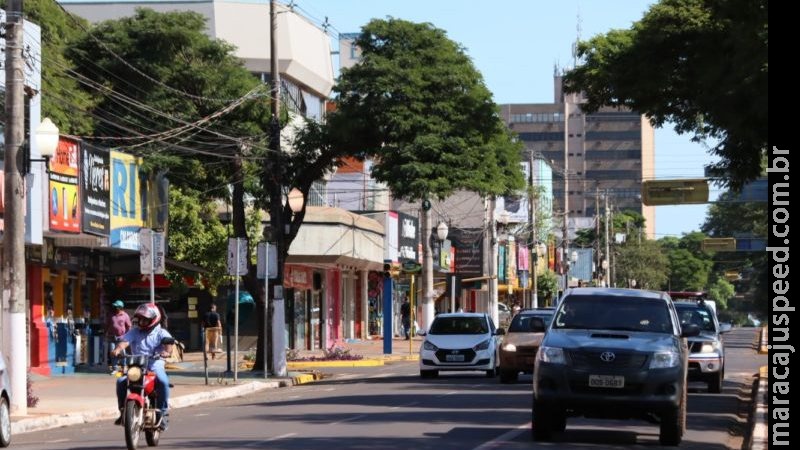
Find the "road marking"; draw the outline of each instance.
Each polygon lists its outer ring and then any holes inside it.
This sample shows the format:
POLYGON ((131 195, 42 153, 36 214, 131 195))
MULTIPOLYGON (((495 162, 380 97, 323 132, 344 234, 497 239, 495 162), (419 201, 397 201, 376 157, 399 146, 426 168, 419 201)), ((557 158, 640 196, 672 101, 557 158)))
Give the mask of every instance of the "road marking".
POLYGON ((486 442, 483 444, 473 449, 474 450, 489 450, 497 448, 503 444, 509 443, 514 439, 526 431, 530 430, 533 423, 529 422, 526 424, 521 425, 517 427, 517 428, 507 432, 496 438, 486 442))
POLYGON ((265 440, 266 441, 273 441, 290 437, 296 435, 296 433, 287 433, 282 435, 281 435, 270 438, 265 440))
POLYGON ((328 388, 323 389, 324 392, 329 392, 337 390, 335 389, 337 388, 330 387, 328 388))
POLYGON ((207 413, 197 413, 199 414, 195 414, 194 417, 197 417, 208 416, 211 414, 207 413))
POLYGON ((56 443, 61 443, 68 442, 71 440, 67 439, 56 439, 58 440, 44 441, 47 443, 51 443, 55 444, 56 443))
POLYGON ((269 438, 252 442, 241 446, 244 447, 263 448, 263 443, 266 442, 274 441, 290 437, 296 435, 296 433, 288 433, 282 435, 276 436, 269 438))
POLYGON ((392 407, 391 409, 393 410, 410 406, 413 406, 419 404, 419 402, 418 401, 414 401, 408 403, 392 407))
POLYGON ((330 425, 337 425, 342 423, 347 422, 353 421, 367 416, 365 415, 361 414, 363 415, 354 416, 350 418, 344 419, 340 421, 331 423, 330 425))

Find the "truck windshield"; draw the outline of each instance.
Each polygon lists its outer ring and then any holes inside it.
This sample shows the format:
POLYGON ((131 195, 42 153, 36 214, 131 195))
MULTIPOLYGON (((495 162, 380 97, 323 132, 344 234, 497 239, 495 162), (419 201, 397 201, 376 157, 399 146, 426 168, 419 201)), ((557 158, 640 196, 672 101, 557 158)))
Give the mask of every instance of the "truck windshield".
POLYGON ((645 332, 673 333, 668 307, 663 300, 638 297, 610 296, 595 295, 589 296, 583 296, 573 295, 564 299, 555 317, 553 328, 570 329, 609 330, 645 332))

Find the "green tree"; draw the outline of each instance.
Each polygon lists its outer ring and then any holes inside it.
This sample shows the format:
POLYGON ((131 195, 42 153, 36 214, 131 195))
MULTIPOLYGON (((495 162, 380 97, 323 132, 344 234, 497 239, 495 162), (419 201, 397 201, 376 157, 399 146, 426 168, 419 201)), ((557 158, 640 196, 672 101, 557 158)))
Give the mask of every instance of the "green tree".
POLYGON ((203 200, 196 192, 171 185, 169 199, 169 254, 171 258, 199 265, 208 271, 204 276, 208 280, 209 288, 213 293, 227 276, 227 261, 228 229, 220 222, 215 202, 203 200))
POLYGON ((661 0, 628 30, 614 30, 579 44, 578 52, 585 62, 565 76, 565 90, 569 92, 584 92, 588 100, 584 110, 593 111, 606 105, 627 107, 648 116, 657 127, 674 121, 676 131, 694 133, 694 140, 715 139, 719 143, 710 150, 721 159, 714 167, 733 187, 758 176, 762 155, 767 146, 768 114, 768 6, 767 0, 661 0))
POLYGON ((558 276, 552 270, 547 270, 537 276, 537 294, 541 306, 555 306, 554 299, 558 291, 558 276))
MULTIPOLYGON (((79 77, 86 93, 101 94, 100 102, 90 113, 101 119, 96 126, 97 135, 111 138, 97 138, 95 143, 107 147, 120 147, 145 157, 146 168, 168 168, 171 183, 187 192, 191 190, 201 201, 221 199, 231 202, 233 237, 247 237, 247 197, 257 198, 256 207, 268 203, 259 173, 264 162, 274 159, 266 144, 271 116, 267 100, 269 90, 243 66, 243 62, 235 56, 233 46, 207 36, 205 17, 195 12, 174 12, 158 13, 149 9, 137 9, 133 16, 98 23, 85 35, 79 37, 67 50, 67 56, 76 63, 74 75, 79 77)), ((255 270, 249 270, 244 279, 245 288, 252 293, 260 293, 260 285, 255 278, 255 270)), ((259 351, 255 368, 263 369, 263 351, 259 351)), ((197 265, 217 264, 202 260, 193 260, 197 265)), ((264 317, 261 313, 258 318, 259 327, 264 327, 264 317)), ((259 333, 259 349, 263 347, 263 333, 259 333)))
MULTIPOLYGON (((359 63, 343 71, 337 85, 336 111, 328 117, 329 129, 339 145, 377 157, 371 174, 374 178, 387 184, 395 197, 423 201, 422 230, 431 230, 430 208, 425 208, 424 201, 433 198, 443 199, 460 188, 491 196, 514 192, 525 186, 519 162, 523 144, 514 140, 500 118, 497 107, 481 76, 462 47, 448 38, 445 32, 428 23, 421 24, 391 18, 384 20, 374 19, 364 26, 355 43, 361 51, 359 63)), ((423 237, 426 273, 424 277, 423 321, 432 318, 432 278, 429 241, 423 237)))
MULTIPOLYGON (((41 38, 42 50, 41 61, 29 61, 35 64, 41 62, 42 78, 42 117, 50 117, 58 126, 62 134, 90 135, 94 126, 94 120, 88 112, 92 110, 98 101, 98 95, 80 89, 79 82, 71 72, 75 65, 65 54, 65 51, 72 42, 84 35, 84 29, 88 28, 88 23, 83 19, 65 12, 57 3, 49 0, 26 0, 24 7, 25 19, 41 27, 42 34, 41 38)), ((7 1, 0 1, 0 7, 5 8, 7 1)))
POLYGON ((632 280, 636 280, 636 287, 643 289, 659 289, 666 284, 669 273, 669 260, 663 253, 657 242, 650 240, 645 240, 640 244, 631 243, 615 248, 616 258, 614 262, 614 270, 617 286, 633 287, 632 280))
POLYGON ((721 311, 728 308, 728 300, 735 295, 735 287, 729 282, 722 278, 718 278, 710 287, 708 291, 709 297, 715 301, 721 311))
POLYGON ((706 288, 713 263, 710 259, 699 258, 694 253, 682 248, 672 250, 666 252, 669 263, 669 274, 668 283, 665 287, 673 291, 701 291, 706 288))

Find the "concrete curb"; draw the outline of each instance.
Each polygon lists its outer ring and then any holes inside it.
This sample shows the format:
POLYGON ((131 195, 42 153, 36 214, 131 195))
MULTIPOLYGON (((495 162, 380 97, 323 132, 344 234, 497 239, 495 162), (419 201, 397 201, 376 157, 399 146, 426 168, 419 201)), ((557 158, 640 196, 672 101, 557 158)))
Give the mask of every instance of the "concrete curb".
POLYGON ((768 410, 768 406, 765 401, 765 395, 767 388, 768 370, 768 366, 761 366, 759 373, 759 378, 756 384, 753 395, 753 407, 751 411, 752 417, 752 425, 749 445, 745 444, 744 448, 751 450, 764 450, 769 447, 768 436, 768 423, 767 418, 768 410))
MULTIPOLYGON (((119 413, 118 409, 114 407, 109 407, 88 411, 44 416, 21 419, 11 422, 12 435, 27 433, 49 429, 115 419, 119 413)), ((276 388, 286 385, 286 380, 282 381, 272 381, 268 382, 254 381, 235 386, 217 389, 210 391, 178 396, 174 396, 170 401, 170 408, 175 409, 182 408, 216 400, 220 400, 243 396, 262 390, 276 388)))
POLYGON ((321 373, 315 373, 308 373, 297 375, 292 377, 292 381, 293 385, 300 385, 309 383, 320 380, 323 378, 321 373))
POLYGON ((329 361, 295 361, 287 362, 287 367, 290 369, 311 368, 322 367, 366 367, 383 366, 385 362, 381 359, 363 359, 361 360, 349 360, 343 361, 339 360, 329 361))
POLYGON ((764 326, 759 334, 760 340, 758 350, 758 354, 768 354, 768 350, 767 346, 768 340, 768 327, 764 326))

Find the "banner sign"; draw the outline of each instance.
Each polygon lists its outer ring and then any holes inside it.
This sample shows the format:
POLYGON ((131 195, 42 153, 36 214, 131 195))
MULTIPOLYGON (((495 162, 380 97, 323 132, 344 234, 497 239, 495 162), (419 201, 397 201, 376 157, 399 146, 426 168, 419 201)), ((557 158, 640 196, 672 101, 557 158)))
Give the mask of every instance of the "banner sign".
POLYGON ((83 142, 81 157, 81 181, 82 203, 82 230, 87 233, 103 236, 108 236, 110 232, 110 212, 109 208, 110 198, 110 167, 109 152, 101 150, 83 142))
POLYGON ((400 262, 409 261, 418 261, 418 249, 421 241, 420 240, 418 231, 419 227, 419 222, 418 218, 398 211, 398 229, 399 233, 398 242, 398 256, 400 262))
POLYGON ((51 231, 58 231, 76 233, 81 232, 81 210, 78 193, 79 157, 79 142, 61 136, 54 156, 50 159, 49 188, 49 227, 51 231))
POLYGON ((111 247, 135 250, 139 250, 139 231, 144 225, 140 177, 141 158, 115 151, 110 151, 111 182, 110 193, 111 198, 110 213, 110 224, 111 228, 110 239, 111 247))

